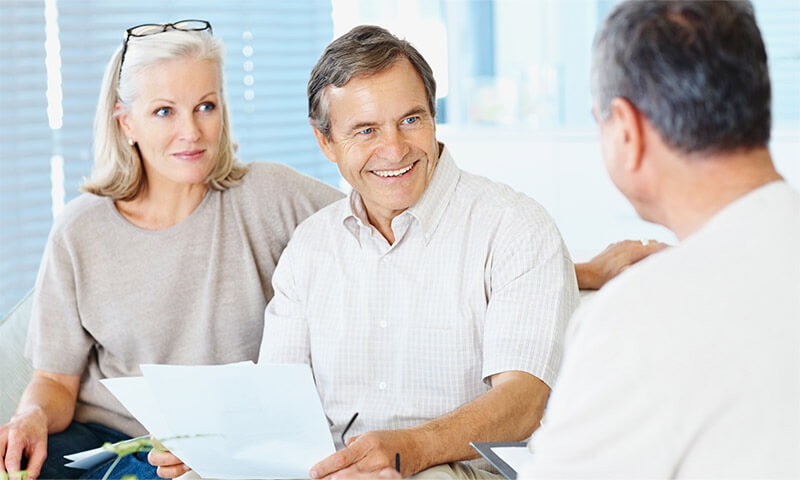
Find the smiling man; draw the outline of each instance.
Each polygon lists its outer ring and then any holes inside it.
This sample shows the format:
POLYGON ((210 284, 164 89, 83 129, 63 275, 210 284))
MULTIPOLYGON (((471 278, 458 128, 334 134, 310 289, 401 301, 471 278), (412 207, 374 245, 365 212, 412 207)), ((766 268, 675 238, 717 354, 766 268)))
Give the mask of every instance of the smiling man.
POLYGON ((574 268, 553 220, 537 202, 507 187, 459 170, 447 149, 436 138, 434 81, 430 67, 413 46, 379 27, 361 26, 329 44, 312 72, 308 87, 310 120, 320 147, 354 189, 348 197, 320 211, 297 229, 274 275, 275 297, 267 308, 260 362, 301 362, 311 364, 324 408, 340 451, 311 468, 312 479, 344 471, 376 471, 399 462, 403 475, 422 473, 447 477, 490 476, 478 463, 463 463, 478 456, 468 442, 525 440, 538 425, 559 366, 565 327, 578 299, 574 268), (344 431, 357 411, 359 415, 344 436, 344 431))

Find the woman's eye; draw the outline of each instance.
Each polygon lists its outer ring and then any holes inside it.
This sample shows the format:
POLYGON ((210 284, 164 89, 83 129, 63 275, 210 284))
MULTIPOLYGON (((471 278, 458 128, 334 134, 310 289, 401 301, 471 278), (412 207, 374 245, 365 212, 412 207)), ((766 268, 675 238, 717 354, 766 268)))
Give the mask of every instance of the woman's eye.
POLYGON ((358 132, 359 134, 368 135, 372 133, 373 133, 374 129, 371 127, 369 127, 358 132))
POLYGON ((215 103, 210 102, 206 102, 201 104, 198 106, 198 111, 204 112, 206 111, 210 111, 214 110, 216 107, 215 103))
POLYGON ((154 111, 155 116, 164 117, 168 116, 171 112, 171 108, 167 107, 161 107, 154 111))

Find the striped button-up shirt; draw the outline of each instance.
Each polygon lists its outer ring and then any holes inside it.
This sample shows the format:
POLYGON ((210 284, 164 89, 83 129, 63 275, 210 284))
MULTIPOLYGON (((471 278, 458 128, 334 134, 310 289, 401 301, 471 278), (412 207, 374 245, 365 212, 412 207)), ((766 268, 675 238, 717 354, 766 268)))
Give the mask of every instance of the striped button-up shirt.
POLYGON ((565 327, 579 299, 573 265, 553 220, 538 203, 504 185, 460 171, 445 148, 428 187, 418 202, 392 220, 395 242, 391 245, 369 222, 358 192, 321 210, 299 226, 281 258, 273 277, 275 295, 266 310, 260 361, 268 363, 310 363, 337 447, 341 448, 339 436, 355 411, 360 415, 347 436, 373 430, 405 428, 439 417, 487 392, 491 375, 512 370, 528 372, 551 386, 560 365, 565 327))

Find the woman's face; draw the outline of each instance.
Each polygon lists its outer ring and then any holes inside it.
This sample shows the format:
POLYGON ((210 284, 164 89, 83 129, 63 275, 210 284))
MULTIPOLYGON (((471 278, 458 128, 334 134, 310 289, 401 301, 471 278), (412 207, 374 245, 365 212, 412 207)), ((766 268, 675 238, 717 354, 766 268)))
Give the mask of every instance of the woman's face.
POLYGON ((127 110, 118 103, 118 119, 124 134, 138 143, 146 175, 148 188, 172 188, 182 185, 194 185, 203 183, 217 161, 222 131, 221 90, 217 67, 212 61, 189 58, 168 61, 151 66, 143 71, 138 82, 138 95, 127 110))

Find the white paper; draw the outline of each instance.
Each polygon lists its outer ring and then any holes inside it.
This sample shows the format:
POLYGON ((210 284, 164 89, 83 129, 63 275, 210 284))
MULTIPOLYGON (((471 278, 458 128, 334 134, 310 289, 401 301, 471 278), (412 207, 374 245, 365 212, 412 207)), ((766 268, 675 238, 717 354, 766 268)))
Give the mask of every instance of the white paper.
POLYGON ((308 365, 254 365, 250 363, 214 366, 185 366, 141 365, 145 382, 128 378, 108 382, 109 388, 133 415, 168 448, 202 477, 226 479, 257 478, 306 478, 311 466, 335 451, 328 424, 308 365))
POLYGON ((514 470, 518 473, 522 470, 523 466, 533 458, 531 453, 525 445, 520 447, 494 447, 491 449, 494 453, 514 470))

